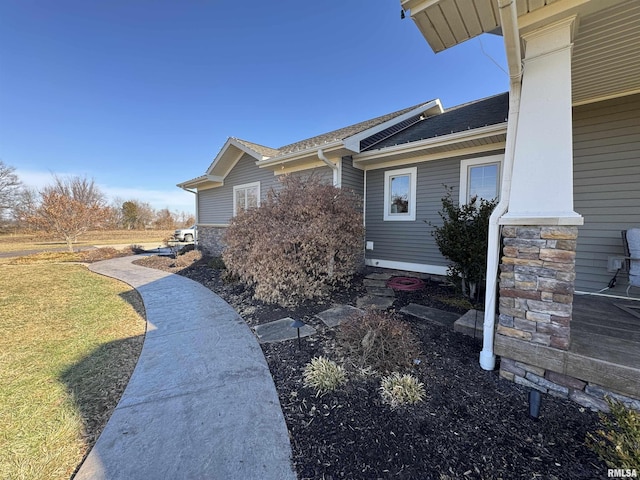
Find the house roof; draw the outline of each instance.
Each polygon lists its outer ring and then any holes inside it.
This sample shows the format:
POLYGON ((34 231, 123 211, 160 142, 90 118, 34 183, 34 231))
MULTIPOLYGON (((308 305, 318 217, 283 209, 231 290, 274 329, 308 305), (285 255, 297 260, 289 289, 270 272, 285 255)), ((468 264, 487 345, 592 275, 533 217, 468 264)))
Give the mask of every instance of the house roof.
POLYGON ((235 137, 230 137, 234 140, 243 145, 249 149, 254 151, 264 157, 271 157, 279 155, 279 150, 251 142, 235 137))
POLYGON ((429 103, 428 101, 420 104, 391 113, 335 130, 278 148, 279 155, 284 155, 319 147, 326 144, 342 140, 357 134, 400 116, 429 103))
POLYGON ((507 121, 509 107, 508 92, 447 109, 441 114, 427 117, 417 122, 405 129, 374 144, 366 147, 364 151, 370 151, 446 135, 503 123, 507 121))

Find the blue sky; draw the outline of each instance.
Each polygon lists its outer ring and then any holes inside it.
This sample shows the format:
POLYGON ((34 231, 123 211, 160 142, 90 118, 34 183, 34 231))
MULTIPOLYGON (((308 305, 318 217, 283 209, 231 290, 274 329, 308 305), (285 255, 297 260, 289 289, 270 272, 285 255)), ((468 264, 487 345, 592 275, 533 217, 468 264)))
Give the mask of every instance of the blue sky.
POLYGON ((201 175, 230 135, 274 148, 438 97, 446 108, 508 90, 508 80, 501 36, 486 35, 435 55, 409 17, 401 21, 399 0, 326 0, 322 2, 185 0, 67 1, 0 0, 0 159, 16 168, 24 183, 37 187, 50 182, 52 174, 89 176, 112 198, 147 200, 155 207, 181 211, 194 211, 194 196, 175 187, 176 183, 201 175))

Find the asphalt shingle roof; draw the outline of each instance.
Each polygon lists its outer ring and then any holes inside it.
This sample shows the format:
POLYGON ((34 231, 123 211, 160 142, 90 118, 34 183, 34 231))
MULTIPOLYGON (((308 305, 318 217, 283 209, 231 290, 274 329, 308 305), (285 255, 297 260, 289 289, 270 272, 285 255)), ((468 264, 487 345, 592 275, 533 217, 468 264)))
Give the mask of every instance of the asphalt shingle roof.
POLYGON ((420 104, 368 120, 349 126, 329 132, 278 148, 279 155, 284 155, 317 147, 336 141, 343 140, 351 136, 381 124, 387 121, 402 115, 427 103, 425 102, 420 104))
POLYGON ((509 108, 508 93, 498 95, 453 107, 440 114, 425 118, 404 130, 366 148, 367 151, 418 141, 468 130, 506 122, 509 108))
POLYGON ((258 144, 241 139, 234 137, 231 138, 241 144, 265 157, 273 157, 279 155, 279 150, 275 149, 258 144))

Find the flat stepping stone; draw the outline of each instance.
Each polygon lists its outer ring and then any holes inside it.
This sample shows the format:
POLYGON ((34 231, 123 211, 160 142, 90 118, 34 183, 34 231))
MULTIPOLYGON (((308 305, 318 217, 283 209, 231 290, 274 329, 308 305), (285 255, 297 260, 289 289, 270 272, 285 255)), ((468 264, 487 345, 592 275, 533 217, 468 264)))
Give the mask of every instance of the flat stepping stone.
POLYGON ((357 299, 356 304, 357 307, 363 309, 369 308, 380 309, 386 309, 390 307, 394 302, 394 298, 390 297, 369 296, 365 296, 357 299))
POLYGON ((364 279, 363 280, 363 285, 366 287, 376 287, 385 288, 386 286, 386 280, 379 280, 366 278, 364 279))
MULTIPOLYGON (((454 331, 482 340, 483 338, 484 311, 470 310, 454 322, 454 331)), ((496 314, 496 319, 494 326, 498 325, 498 317, 496 314)))
POLYGON ((355 315, 360 315, 364 314, 364 311, 358 308, 348 305, 340 305, 319 313, 315 315, 327 326, 332 328, 339 325, 348 318, 355 315))
POLYGON ((430 322, 435 323, 453 328, 454 322, 460 318, 460 314, 445 311, 417 304, 411 303, 400 310, 401 313, 405 313, 430 322))
MULTIPOLYGON (((287 317, 282 319, 253 327, 259 342, 260 343, 271 343, 289 340, 298 338, 297 329, 290 326, 295 320, 291 318, 287 317)), ((306 337, 314 334, 317 332, 312 326, 306 325, 300 328, 300 337, 306 337)))
POLYGON ((365 279, 376 280, 381 280, 385 281, 390 279, 393 275, 390 273, 385 273, 387 272, 383 273, 372 273, 366 276, 365 279))
POLYGON ((377 287, 367 287, 367 294, 373 296, 391 297, 395 297, 395 293, 393 289, 388 288, 384 287, 385 288, 377 287))

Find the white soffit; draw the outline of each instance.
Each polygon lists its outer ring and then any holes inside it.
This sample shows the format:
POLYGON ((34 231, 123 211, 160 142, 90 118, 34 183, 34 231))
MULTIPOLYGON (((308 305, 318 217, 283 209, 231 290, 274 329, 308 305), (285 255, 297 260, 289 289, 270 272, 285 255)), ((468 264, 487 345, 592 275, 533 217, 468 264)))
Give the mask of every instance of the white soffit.
POLYGON ((409 0, 402 2, 403 9, 410 9, 412 18, 431 47, 436 53, 486 32, 490 32, 499 27, 499 15, 496 0, 431 0, 415 1, 409 0))
POLYGON ((640 92, 640 1, 632 0, 581 18, 578 31, 574 42, 572 62, 572 88, 574 105, 640 92))

